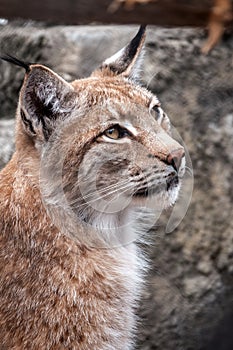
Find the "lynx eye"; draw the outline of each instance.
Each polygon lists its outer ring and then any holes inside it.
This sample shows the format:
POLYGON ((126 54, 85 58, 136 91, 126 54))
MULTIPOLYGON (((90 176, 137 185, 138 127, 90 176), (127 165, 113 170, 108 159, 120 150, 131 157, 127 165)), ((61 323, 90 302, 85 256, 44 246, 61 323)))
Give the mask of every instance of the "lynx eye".
POLYGON ((163 119, 164 113, 161 107, 159 106, 161 105, 156 105, 152 108, 153 110, 154 112, 155 110, 156 115, 156 119, 158 123, 161 123, 162 119, 163 119))
POLYGON ((160 112, 160 107, 161 106, 157 105, 153 107, 153 109, 159 116, 160 112))
POLYGON ((104 135, 111 139, 117 140, 129 135, 128 131, 126 129, 122 128, 119 126, 114 126, 110 128, 104 132, 104 135))

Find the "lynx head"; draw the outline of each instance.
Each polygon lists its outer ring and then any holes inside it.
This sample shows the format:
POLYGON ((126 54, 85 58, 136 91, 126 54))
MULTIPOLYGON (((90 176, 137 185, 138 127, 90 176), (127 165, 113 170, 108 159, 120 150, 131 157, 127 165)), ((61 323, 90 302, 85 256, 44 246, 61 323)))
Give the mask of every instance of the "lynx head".
POLYGON ((78 80, 68 83, 48 68, 39 64, 26 64, 7 56, 7 60, 24 66, 26 73, 18 104, 16 145, 17 151, 23 163, 27 164, 34 162, 33 169, 42 169, 43 196, 51 206, 63 207, 66 214, 71 209, 72 215, 102 230, 104 225, 111 226, 113 221, 117 225, 132 208, 142 205, 150 198, 162 209, 174 204, 178 195, 181 178, 184 172, 185 160, 183 147, 172 138, 169 119, 162 109, 156 96, 138 84, 143 45, 145 37, 145 27, 140 27, 139 31, 128 45, 113 56, 109 58, 88 78, 78 80), (30 158, 30 162, 25 161, 30 158))

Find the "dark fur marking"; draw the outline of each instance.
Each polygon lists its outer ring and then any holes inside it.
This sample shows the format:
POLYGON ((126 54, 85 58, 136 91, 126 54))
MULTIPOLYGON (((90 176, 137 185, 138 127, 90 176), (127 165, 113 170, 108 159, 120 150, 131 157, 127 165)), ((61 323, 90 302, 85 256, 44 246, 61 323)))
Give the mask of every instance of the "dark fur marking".
POLYGON ((156 158, 156 156, 152 154, 148 154, 147 157, 150 158, 156 158))
POLYGON ((30 132, 34 135, 36 135, 36 133, 33 127, 32 122, 28 119, 27 119, 25 114, 23 110, 21 108, 20 113, 22 120, 27 127, 29 128, 30 132))

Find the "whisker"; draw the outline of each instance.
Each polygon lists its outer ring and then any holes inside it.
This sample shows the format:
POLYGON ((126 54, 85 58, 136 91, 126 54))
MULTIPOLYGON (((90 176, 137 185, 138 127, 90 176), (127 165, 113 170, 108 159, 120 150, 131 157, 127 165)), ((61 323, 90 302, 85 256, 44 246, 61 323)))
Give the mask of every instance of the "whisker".
POLYGON ((147 90, 151 82, 155 77, 158 73, 159 72, 155 72, 152 76, 148 81, 146 85, 147 90))
MULTIPOLYGON (((116 188, 120 185, 121 185, 121 186, 126 184, 130 181, 126 180, 125 180, 120 182, 119 182, 105 187, 97 190, 100 194, 105 192, 116 188)), ((90 193, 86 195, 81 198, 86 199, 89 197, 93 196, 93 193, 90 193)))
POLYGON ((96 198, 91 199, 93 200, 86 201, 86 202, 79 205, 78 208, 85 206, 86 206, 91 203, 93 203, 101 199, 103 199, 108 196, 114 194, 115 192, 124 190, 126 191, 121 192, 121 194, 125 192, 129 189, 131 188, 129 187, 133 187, 132 184, 128 183, 129 184, 120 187, 114 190, 103 195, 96 198))
POLYGON ((193 171, 190 167, 186 166, 185 167, 185 168, 190 175, 193 176, 193 171))
MULTIPOLYGON (((106 204, 104 207, 103 205, 102 212, 100 212, 98 218, 102 218, 101 217, 104 212, 104 209, 108 207, 110 206, 108 205, 112 204, 110 203, 114 201, 114 199, 112 199, 107 203, 106 204)), ((128 190, 128 188, 125 189, 125 190, 120 193, 122 194, 128 190)))

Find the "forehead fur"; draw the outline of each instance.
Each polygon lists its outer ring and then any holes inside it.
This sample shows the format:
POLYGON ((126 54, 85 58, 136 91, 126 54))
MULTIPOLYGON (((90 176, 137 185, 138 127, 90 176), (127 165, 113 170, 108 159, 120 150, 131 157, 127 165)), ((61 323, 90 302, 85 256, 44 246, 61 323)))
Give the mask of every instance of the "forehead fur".
POLYGON ((127 79, 122 78, 110 77, 97 78, 95 77, 85 78, 87 79, 75 80, 72 85, 77 95, 84 97, 89 105, 97 104, 101 104, 106 101, 119 102, 123 103, 132 101, 136 104, 142 105, 146 107, 149 107, 153 94, 144 88, 127 79))

